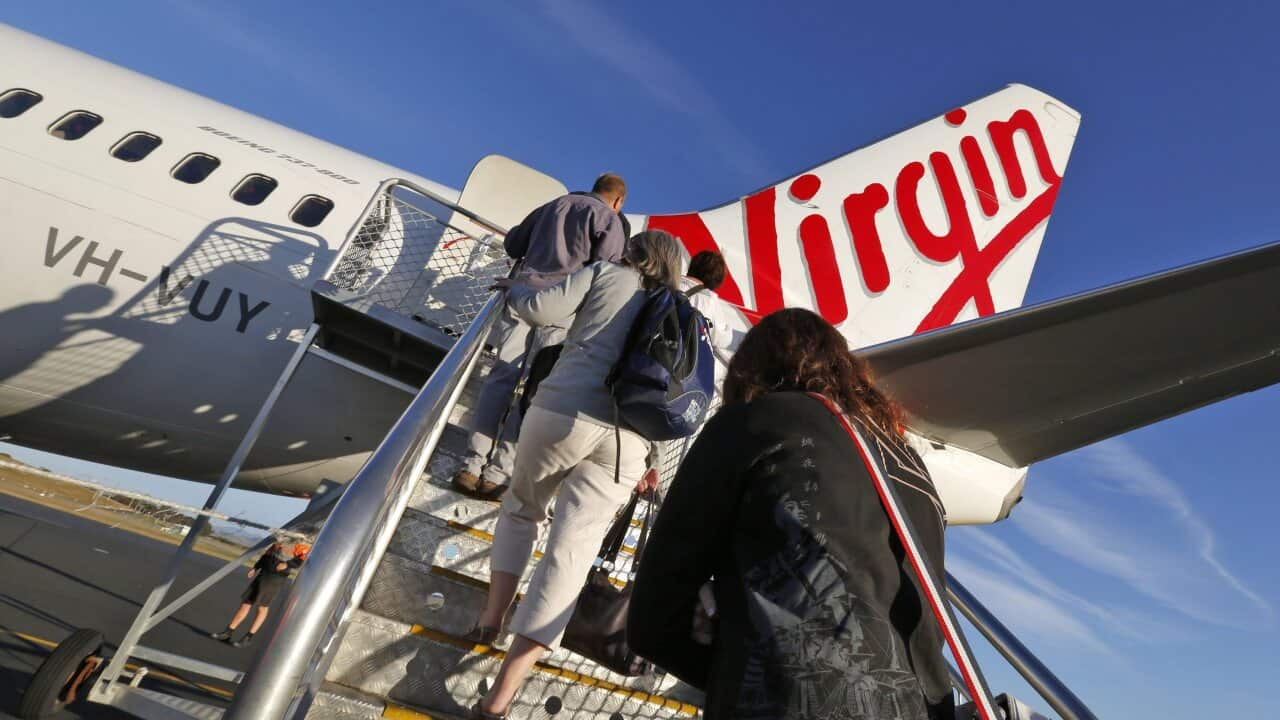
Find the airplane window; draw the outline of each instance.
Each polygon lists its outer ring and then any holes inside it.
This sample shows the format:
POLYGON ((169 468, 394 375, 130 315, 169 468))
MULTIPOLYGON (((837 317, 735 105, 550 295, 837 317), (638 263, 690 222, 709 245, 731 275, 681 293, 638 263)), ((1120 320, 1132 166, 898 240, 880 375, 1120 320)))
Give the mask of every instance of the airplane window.
POLYGON ((171 173, 174 178, 185 183, 194 184, 202 182, 220 165, 220 160, 212 156, 201 153, 194 153, 189 155, 176 165, 171 173))
POLYGON ((274 191, 278 184, 276 180, 263 175, 251 174, 243 179, 232 192, 233 199, 244 204, 254 206, 259 205, 274 191))
POLYGON ((0 118, 8 119, 18 117, 37 104, 43 99, 41 95, 24 89, 14 89, 0 95, 0 118))
POLYGON ((293 209, 290 216, 292 221, 306 227, 316 227, 326 218, 334 206, 332 201, 316 195, 307 195, 293 209))
POLYGON ((126 162, 137 162, 145 158, 154 150, 161 145, 162 141, 159 137, 145 132, 134 132, 122 139, 111 151, 112 156, 126 162))
POLYGON ((70 141, 78 140, 89 133, 102 122, 102 118, 95 114, 84 111, 74 111, 64 116, 50 127, 49 132, 54 137, 70 141))

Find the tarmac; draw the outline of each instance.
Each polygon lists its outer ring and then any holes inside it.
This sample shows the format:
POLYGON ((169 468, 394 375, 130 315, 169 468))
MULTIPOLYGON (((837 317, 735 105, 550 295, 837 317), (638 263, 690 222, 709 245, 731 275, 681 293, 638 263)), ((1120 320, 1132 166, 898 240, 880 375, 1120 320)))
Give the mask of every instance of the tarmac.
MULTIPOLYGON (((0 493, 0 719, 14 713, 30 678, 53 647, 77 627, 101 630, 111 651, 121 639, 176 549, 173 545, 0 493)), ((243 671, 248 666, 254 647, 236 648, 209 638, 208 633, 222 629, 238 606, 247 581, 247 568, 238 569, 143 637, 141 644, 243 671)), ((228 684, 176 670, 152 666, 142 686, 225 707, 231 688, 228 684)), ((173 599, 222 565, 224 560, 193 552, 167 598, 173 599)), ((106 707, 81 703, 52 717, 57 718, 127 718, 134 717, 106 707)), ((270 633, 276 616, 269 619, 261 634, 270 633)))

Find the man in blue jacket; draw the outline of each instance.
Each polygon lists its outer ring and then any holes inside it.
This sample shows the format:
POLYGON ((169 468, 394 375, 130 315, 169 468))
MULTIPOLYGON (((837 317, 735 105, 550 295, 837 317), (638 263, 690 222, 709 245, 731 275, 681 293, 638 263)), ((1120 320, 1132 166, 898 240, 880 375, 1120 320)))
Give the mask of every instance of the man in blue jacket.
MULTIPOLYGON (((590 193, 574 192, 538 207, 507 234, 504 245, 509 257, 525 261, 522 274, 533 285, 551 284, 590 263, 600 261, 616 262, 621 259, 626 241, 624 220, 620 214, 628 190, 621 176, 606 172, 597 179, 590 193)), ((487 341, 497 349, 497 357, 472 411, 471 434, 463 469, 453 478, 453 487, 469 495, 485 499, 497 499, 506 489, 514 463, 515 445, 521 420, 520 409, 513 401, 517 386, 527 367, 526 357, 531 357, 541 348, 562 342, 568 327, 553 326, 529 327, 507 308, 487 341)))

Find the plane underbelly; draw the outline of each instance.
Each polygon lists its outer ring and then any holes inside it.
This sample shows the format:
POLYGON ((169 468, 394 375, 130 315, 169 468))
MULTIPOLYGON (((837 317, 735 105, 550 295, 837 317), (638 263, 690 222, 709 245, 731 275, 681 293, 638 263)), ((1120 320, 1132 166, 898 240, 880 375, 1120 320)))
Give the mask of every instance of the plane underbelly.
MULTIPOLYGON (((143 471, 205 481, 215 480, 312 318, 308 288, 331 261, 335 243, 303 229, 242 217, 202 218, 140 195, 0 148, 0 246, 4 247, 0 284, 0 432, 19 444, 143 471)), ((323 478, 345 481, 403 408, 409 397, 344 369, 308 357, 246 465, 239 485, 278 492, 306 493, 323 478)))

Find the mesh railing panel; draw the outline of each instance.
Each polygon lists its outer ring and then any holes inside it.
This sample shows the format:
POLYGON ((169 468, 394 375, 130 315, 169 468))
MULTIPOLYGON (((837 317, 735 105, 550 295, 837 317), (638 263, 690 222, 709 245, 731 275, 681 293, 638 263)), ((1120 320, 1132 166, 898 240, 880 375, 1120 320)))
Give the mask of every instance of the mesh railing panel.
POLYGON ((473 237, 389 191, 378 196, 373 207, 346 247, 328 278, 335 286, 364 297, 366 301, 457 335, 463 332, 489 297, 493 280, 506 276, 511 266, 498 236, 473 237))
MULTIPOLYGON (((659 487, 660 497, 665 497, 681 463, 689 451, 700 432, 700 428, 695 434, 685 438, 659 443, 660 480, 659 487)), ((633 551, 639 542, 640 524, 647 513, 655 511, 649 502, 641 502, 637 508, 632 530, 625 540, 624 547, 625 551, 633 551)), ((635 569, 634 556, 624 551, 610 576, 621 583, 629 582, 635 569)), ((721 404, 721 398, 718 393, 713 399, 707 414, 708 420, 717 412, 721 404)))
MULTIPOLYGON (((688 437, 660 443, 660 494, 665 497, 670 485, 681 463, 691 448, 701 431, 701 426, 695 433, 688 437)), ((712 399, 707 411, 706 419, 710 420, 718 411, 722 404, 722 397, 718 392, 712 399)))

